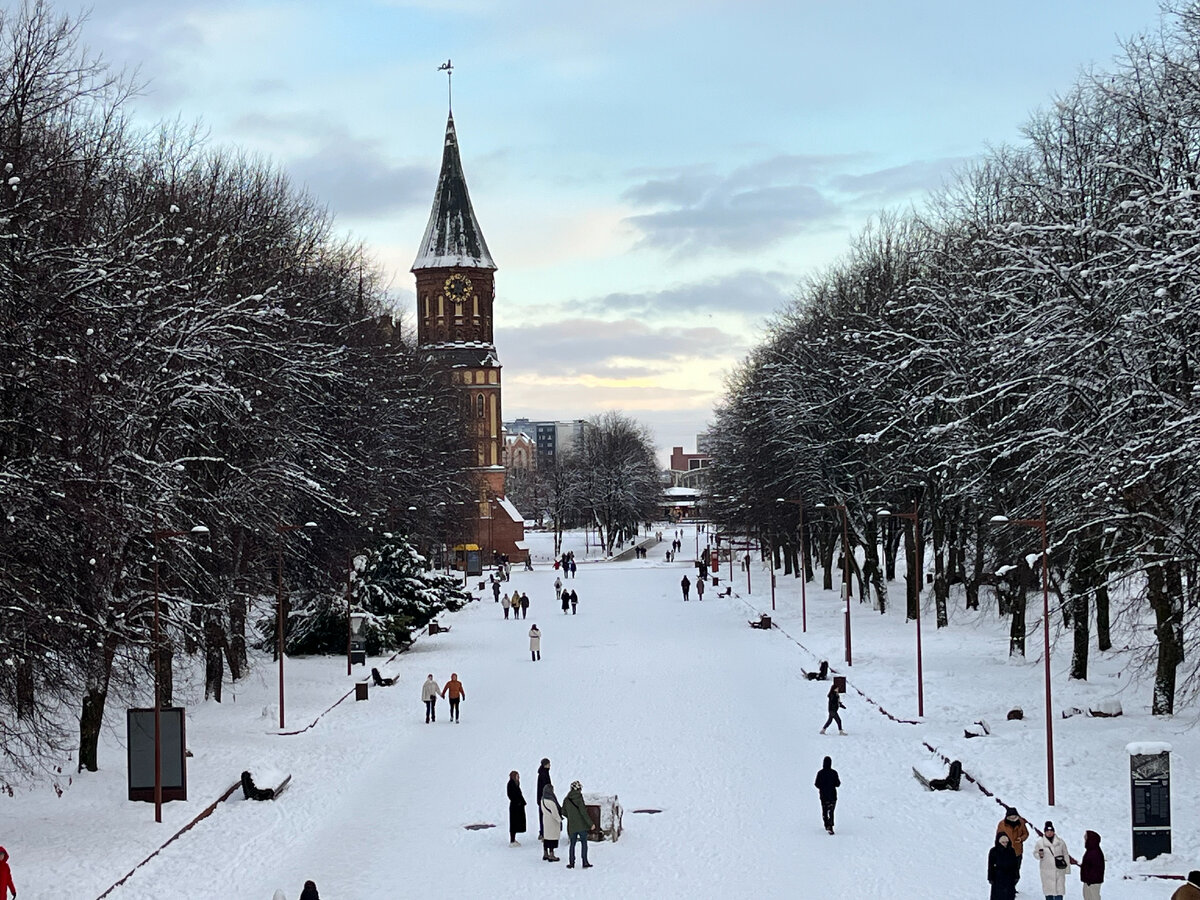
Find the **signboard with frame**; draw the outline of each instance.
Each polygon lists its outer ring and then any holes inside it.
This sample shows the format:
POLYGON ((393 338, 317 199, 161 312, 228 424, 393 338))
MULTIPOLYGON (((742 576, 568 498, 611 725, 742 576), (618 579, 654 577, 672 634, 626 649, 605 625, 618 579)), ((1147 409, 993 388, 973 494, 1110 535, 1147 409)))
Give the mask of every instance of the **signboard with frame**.
MULTIPOLYGON (((155 775, 154 764, 154 710, 150 708, 129 708, 127 712, 128 791, 130 801, 154 802, 155 775)), ((187 800, 187 771, 186 762, 185 707, 170 707, 160 710, 162 801, 187 800)))

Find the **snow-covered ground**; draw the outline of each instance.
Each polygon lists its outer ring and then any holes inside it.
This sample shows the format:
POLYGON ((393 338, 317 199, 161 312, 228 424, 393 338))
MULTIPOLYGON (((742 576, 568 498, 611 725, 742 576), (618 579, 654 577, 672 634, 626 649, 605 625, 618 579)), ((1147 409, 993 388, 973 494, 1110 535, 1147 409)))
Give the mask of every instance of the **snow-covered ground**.
MULTIPOLYGON (((238 793, 113 890, 111 898, 270 898, 277 887, 291 899, 312 878, 326 900, 527 897, 562 892, 573 897, 966 898, 986 896, 985 863, 1001 808, 967 781, 961 793, 927 793, 912 776, 913 766, 938 768, 923 741, 953 758, 1036 825, 1051 817, 1077 859, 1086 828, 1101 832, 1108 861, 1105 900, 1167 897, 1178 883, 1123 879, 1124 875, 1185 872, 1200 865, 1200 736, 1193 711, 1170 720, 1149 717, 1145 684, 1132 684, 1119 655, 1094 656, 1090 682, 1067 683, 1068 637, 1054 656, 1056 709, 1119 697, 1126 714, 1116 719, 1077 717, 1055 720, 1057 807, 1047 808, 1040 630, 1031 628, 1029 661, 1010 661, 1004 625, 990 609, 976 615, 955 611, 952 628, 936 631, 927 599, 924 635, 925 718, 921 725, 892 721, 855 690, 902 720, 917 718, 912 624, 853 602, 853 669, 842 665, 843 619, 837 594, 809 589, 807 631, 802 631, 799 581, 779 577, 773 631, 750 630, 746 620, 771 607, 769 578, 759 564, 733 577, 734 595, 682 603, 679 582, 691 569, 697 535, 686 525, 679 563, 665 564, 661 544, 645 560, 601 561, 584 555, 582 534, 567 539, 577 549, 579 614, 565 617, 554 601, 549 535, 531 534, 538 569, 514 572, 512 584, 533 600, 527 621, 505 621, 490 595, 443 620, 453 631, 423 638, 383 669, 401 682, 326 710, 353 687, 342 658, 287 660, 288 729, 316 725, 292 737, 278 735, 275 669, 266 659, 219 704, 192 702, 188 709, 189 801, 166 804, 163 825, 154 824, 152 805, 127 802, 122 715, 110 709, 99 773, 74 777, 60 798, 48 785, 0 798, 0 835, 23 898, 97 898, 231 786, 244 768, 290 772, 293 783, 277 802, 245 802, 238 793), (560 801, 574 779, 588 792, 619 794, 626 830, 618 843, 591 845, 592 870, 543 862, 536 838, 535 779, 541 757, 548 756, 560 801), (1175 854, 1148 862, 1130 862, 1128 741, 1171 742, 1175 854), (844 737, 820 734, 828 685, 802 678, 821 658, 849 677, 844 737), (456 671, 467 689, 460 724, 449 723, 445 700, 436 724, 425 725, 419 687, 429 672, 442 684, 456 671), (813 777, 828 753, 842 778, 835 837, 823 831, 813 777), (511 769, 520 770, 532 827, 519 848, 508 847, 505 785, 511 769), (541 662, 530 662, 527 631, 536 621, 543 633, 541 662), (992 735, 966 741, 962 727, 982 717, 992 735), (1005 721, 1011 707, 1024 707, 1024 721, 1005 721)), ((1040 896, 1034 865, 1026 861, 1021 895, 1040 896)), ((1067 894, 1080 894, 1074 868, 1067 894)))

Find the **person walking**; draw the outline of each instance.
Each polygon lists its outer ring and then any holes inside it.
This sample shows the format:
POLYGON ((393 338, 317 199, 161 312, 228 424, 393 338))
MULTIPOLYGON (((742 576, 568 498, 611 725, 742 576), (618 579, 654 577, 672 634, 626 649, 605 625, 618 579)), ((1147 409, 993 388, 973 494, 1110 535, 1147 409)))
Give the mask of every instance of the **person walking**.
POLYGON ((508 620, 511 603, 509 595, 505 594, 501 601, 504 619, 508 620))
POLYGON ((570 606, 570 591, 563 591, 561 595, 561 608, 564 615, 568 614, 570 606))
POLYGON ((1036 843, 1034 849, 1034 856, 1039 862, 1039 871, 1043 890, 1046 900, 1062 900, 1065 893, 1066 878, 1069 873, 1071 864, 1069 852, 1064 840, 1058 836, 1052 822, 1046 821, 1043 830, 1043 834, 1036 843))
POLYGON ((542 819, 543 835, 544 860, 554 862, 560 861, 555 852, 558 846, 562 828, 562 811, 554 792, 552 784, 547 783, 543 790, 540 803, 542 819))
POLYGON ((529 632, 530 647, 531 657, 531 661, 536 661, 540 660, 540 643, 541 633, 535 622, 529 632))
POLYGON ((432 721, 436 722, 436 704, 441 688, 434 679, 433 675, 429 674, 426 681, 422 687, 422 699, 425 705, 425 720, 427 724, 432 721))
POLYGON ((517 835, 526 832, 526 817, 525 808, 527 804, 520 787, 519 774, 515 769, 510 774, 507 786, 507 794, 509 802, 509 819, 510 847, 521 846, 517 840, 517 835))
POLYGON ((300 896, 300 900, 320 900, 319 893, 314 881, 308 879, 304 884, 302 892, 300 896))
POLYGON ((0 846, 0 900, 8 900, 9 892, 15 899, 17 892, 12 878, 8 852, 4 847, 0 846))
POLYGON ((1002 831, 996 834, 993 848, 989 851, 988 858, 987 878, 990 885, 990 900, 1015 900, 1016 887, 1019 865, 1008 835, 1002 831))
POLYGON ((827 696, 827 702, 828 716, 826 721, 820 730, 820 734, 825 734, 828 726, 835 721, 838 727, 838 732, 841 736, 846 734, 839 714, 839 710, 845 708, 841 702, 840 695, 835 684, 831 686, 827 696))
POLYGON ((834 812, 837 801, 837 791, 840 786, 840 779, 836 770, 832 768, 831 757, 825 755, 822 768, 818 771, 813 785, 818 789, 824 827, 830 835, 834 835, 834 812))
POLYGON ((705 588, 705 580, 702 576, 696 579, 696 589, 698 601, 702 601, 705 588))
POLYGON ((522 619, 526 619, 530 602, 527 593, 522 593, 520 599, 521 615, 522 619))
POLYGON ((1007 835, 1017 862, 1017 873, 1014 885, 1019 882, 1021 865, 1023 856, 1023 845, 1029 836, 1028 823, 1018 812, 1015 807, 1006 807, 1005 816, 997 826, 997 832, 1004 831, 1007 835))
POLYGON ((570 593, 570 603, 572 615, 576 615, 577 609, 578 597, 576 592, 573 588, 570 593))
POLYGON ((536 796, 538 799, 539 810, 538 814, 539 818, 539 828, 538 839, 540 842, 543 838, 543 833, 542 818, 540 806, 540 798, 546 785, 551 784, 550 771, 550 760, 547 758, 542 758, 537 774, 537 779, 536 796))
POLYGON ((592 867, 588 860, 588 836, 592 823, 582 793, 581 783, 577 780, 572 782, 563 804, 563 811, 566 816, 569 839, 569 859, 567 868, 575 868, 575 849, 577 841, 582 844, 581 855, 582 868, 592 867))
POLYGON ((1200 870, 1193 870, 1189 872, 1186 883, 1176 890, 1171 896, 1171 900, 1200 900, 1200 870))
POLYGON ((495 602, 499 602, 501 591, 501 581, 493 578, 492 583, 492 590, 495 602))
POLYGON ((1101 886, 1104 880, 1105 864, 1105 856, 1100 846, 1102 837, 1096 832, 1089 830, 1085 832, 1084 844, 1085 850, 1080 865, 1080 877, 1082 888, 1083 900, 1101 900, 1101 886))
POLYGON ((682 578, 680 583, 684 601, 687 602, 689 598, 690 581, 686 574, 682 578))
POLYGON ((556 600, 560 599, 563 589, 563 583, 561 577, 556 577, 554 584, 556 600))
POLYGON ((457 673, 452 673, 451 679, 445 685, 442 689, 440 694, 444 699, 449 692, 450 716, 451 720, 458 724, 459 718, 459 709, 460 701, 465 699, 465 689, 461 681, 458 680, 457 673))
POLYGON ((569 561, 570 575, 572 579, 576 578, 577 569, 577 565, 574 558, 573 550, 569 561))

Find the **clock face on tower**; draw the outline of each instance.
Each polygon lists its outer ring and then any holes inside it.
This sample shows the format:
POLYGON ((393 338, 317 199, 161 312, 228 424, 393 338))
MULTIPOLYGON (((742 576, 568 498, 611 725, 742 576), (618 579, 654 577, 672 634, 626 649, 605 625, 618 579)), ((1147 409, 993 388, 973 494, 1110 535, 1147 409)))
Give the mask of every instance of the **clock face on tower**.
POLYGON ((443 288, 446 295, 454 304, 457 311, 461 312, 462 303, 472 294, 471 282, 466 276, 460 273, 456 273, 449 276, 444 283, 443 288))

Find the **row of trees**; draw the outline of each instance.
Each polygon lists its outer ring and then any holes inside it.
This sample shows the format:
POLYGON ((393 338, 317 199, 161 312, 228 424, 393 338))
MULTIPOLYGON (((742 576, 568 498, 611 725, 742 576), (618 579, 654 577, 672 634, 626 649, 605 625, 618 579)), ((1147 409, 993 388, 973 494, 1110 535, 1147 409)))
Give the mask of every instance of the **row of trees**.
POLYGON ((1027 123, 1023 145, 994 151, 959 175, 919 213, 884 216, 859 236, 845 261, 805 283, 731 381, 717 419, 713 489, 716 517, 730 528, 754 528, 794 568, 798 506, 776 498, 807 499, 813 528, 806 536, 827 573, 842 529, 837 517, 813 517, 816 499, 846 505, 859 594, 873 593, 881 609, 902 529, 881 527, 876 510, 918 507, 930 546, 938 627, 946 625, 951 584, 962 583, 967 606, 978 606, 980 586, 997 578, 1001 612, 1013 615, 1010 652, 1024 653, 1025 590, 1038 582, 1037 538, 1027 530, 990 526, 993 514, 1036 517, 1047 504, 1055 607, 1073 631, 1072 678, 1086 678, 1093 608, 1102 650, 1109 647, 1109 590, 1118 583, 1131 645, 1154 671, 1153 713, 1167 714, 1200 686, 1198 659, 1184 654, 1185 635, 1196 633, 1200 592, 1200 372, 1200 127, 1200 6, 1190 3, 1173 11, 1157 34, 1129 41, 1113 70, 1089 74, 1027 123))
POLYGON ((559 553, 563 528, 585 525, 597 529, 597 541, 610 556, 616 546, 635 536, 640 524, 655 519, 661 506, 662 481, 652 437, 645 425, 620 412, 610 411, 587 420, 576 446, 558 453, 553 465, 547 469, 509 471, 507 493, 527 517, 539 520, 550 519, 555 531, 555 554, 559 553))
POLYGON ((273 595, 277 577, 303 594, 325 592, 346 578, 346 552, 368 550, 386 529, 428 541, 460 527, 450 519, 472 495, 463 477, 467 446, 451 391, 392 324, 383 285, 360 248, 334 236, 328 214, 265 161, 205 147, 194 131, 178 124, 139 134, 126 119, 132 84, 91 57, 78 43, 78 23, 35 1, 0 18, 0 487, 0 774, 34 770, 75 743, 63 724, 78 709, 80 767, 95 770, 98 737, 110 694, 145 703, 152 664, 159 667, 170 703, 171 658, 177 646, 205 655, 206 693, 219 699, 224 664, 240 677, 255 633, 254 598, 273 595), (197 523, 208 527, 207 539, 159 542, 166 637, 150 648, 154 531, 188 530, 197 523), (287 526, 311 521, 318 528, 292 534, 287 526))

